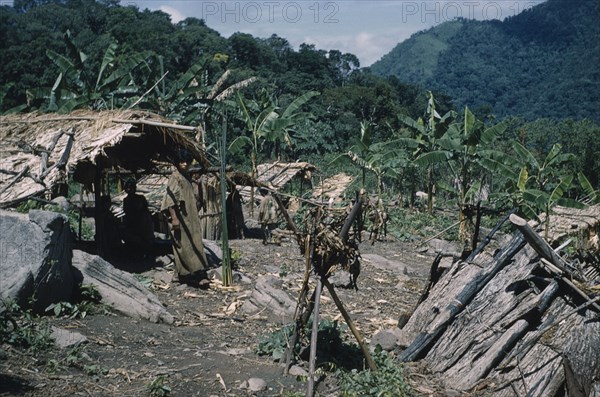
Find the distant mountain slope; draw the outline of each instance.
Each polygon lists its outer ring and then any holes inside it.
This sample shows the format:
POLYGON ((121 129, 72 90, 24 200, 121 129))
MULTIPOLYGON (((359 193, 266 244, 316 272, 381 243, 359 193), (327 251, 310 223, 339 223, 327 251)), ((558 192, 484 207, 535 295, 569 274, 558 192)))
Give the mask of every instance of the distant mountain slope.
POLYGON ((459 108, 467 104, 470 108, 491 107, 491 112, 499 116, 518 115, 531 119, 542 117, 581 119, 587 117, 600 122, 600 0, 550 0, 502 22, 461 20, 448 22, 415 35, 398 45, 370 68, 378 75, 395 75, 403 81, 420 84, 429 89, 443 92, 452 97, 459 108))

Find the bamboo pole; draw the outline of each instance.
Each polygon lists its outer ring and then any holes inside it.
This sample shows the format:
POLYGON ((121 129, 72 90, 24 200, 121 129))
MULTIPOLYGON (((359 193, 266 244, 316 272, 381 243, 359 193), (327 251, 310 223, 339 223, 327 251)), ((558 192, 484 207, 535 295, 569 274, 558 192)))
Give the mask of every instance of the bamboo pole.
POLYGON ((301 321, 302 311, 304 310, 305 306, 304 302, 308 293, 308 285, 310 274, 310 262, 311 254, 310 256, 311 248, 310 235, 308 235, 306 239, 305 250, 305 270, 303 282, 296 307, 294 318, 295 327, 293 333, 286 350, 286 359, 284 373, 286 375, 288 374, 298 334, 299 327, 302 326, 301 321))
POLYGON ((417 248, 423 245, 437 237, 441 235, 447 231, 453 228, 461 223, 465 221, 464 219, 462 220, 457 222, 451 225, 445 229, 433 236, 417 244, 414 248, 417 248))
MULTIPOLYGON (((186 131, 196 131, 197 127, 174 124, 161 122, 153 121, 145 119, 134 120, 114 119, 110 120, 115 123, 130 124, 134 125, 138 124, 174 129, 186 131)), ((92 119, 94 118, 89 118, 92 119)))
POLYGON ((317 345, 319 321, 320 299, 322 291, 322 283, 321 278, 318 278, 315 289, 315 299, 313 313, 313 318, 312 331, 310 345, 309 368, 309 376, 306 397, 313 397, 314 393, 314 388, 315 382, 314 375, 316 364, 316 359, 317 345))
POLYGON ((551 273, 559 277, 561 281, 567 285, 571 289, 581 298, 586 302, 591 302, 590 305, 600 314, 600 305, 593 303, 592 298, 590 297, 569 279, 563 275, 563 273, 560 269, 544 258, 541 259, 541 260, 547 270, 551 273))

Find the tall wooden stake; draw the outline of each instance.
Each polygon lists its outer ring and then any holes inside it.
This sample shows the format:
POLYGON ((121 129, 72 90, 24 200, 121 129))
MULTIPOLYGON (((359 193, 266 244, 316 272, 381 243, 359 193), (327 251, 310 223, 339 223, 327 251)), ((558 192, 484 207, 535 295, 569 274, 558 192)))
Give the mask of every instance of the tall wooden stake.
POLYGON ((315 382, 314 375, 316 363, 317 342, 319 322, 320 299, 322 290, 322 283, 319 277, 315 288, 315 300, 313 312, 313 319, 311 339, 310 345, 309 372, 308 386, 307 388, 306 397, 313 397, 314 393, 314 386, 315 382))

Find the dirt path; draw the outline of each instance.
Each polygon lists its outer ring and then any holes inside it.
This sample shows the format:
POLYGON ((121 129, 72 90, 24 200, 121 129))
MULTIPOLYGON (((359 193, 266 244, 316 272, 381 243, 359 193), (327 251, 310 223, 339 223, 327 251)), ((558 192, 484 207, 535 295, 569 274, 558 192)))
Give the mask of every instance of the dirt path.
MULTIPOLYGON (((68 351, 50 353, 59 364, 54 372, 49 370, 48 358, 23 355, 5 345, 0 351, 0 396, 150 396, 150 386, 154 381, 154 393, 160 392, 160 380, 172 396, 263 396, 302 395, 307 383, 292 376, 283 376, 283 368, 269 357, 256 355, 253 351, 261 337, 292 319, 273 315, 268 307, 255 314, 244 313, 241 306, 247 300, 258 277, 267 274, 281 279, 283 290, 296 300, 303 276, 304 265, 295 242, 285 241, 280 245, 262 245, 258 238, 230 241, 243 280, 228 288, 223 288, 215 281, 207 291, 170 283, 172 270, 158 266, 141 274, 151 282, 151 288, 176 318, 174 325, 156 324, 115 315, 94 315, 76 320, 48 318, 52 324, 83 334, 89 341, 68 358, 68 351), (266 382, 266 391, 253 392, 243 388, 250 378, 260 378, 266 382)), ((365 242, 359 247, 363 258, 357 290, 338 288, 337 292, 367 341, 380 330, 395 326, 401 313, 412 310, 426 283, 432 255, 417 253, 411 245, 395 242, 378 242, 373 246, 365 242)), ((326 291, 323 296, 321 318, 343 320, 326 291)), ((317 395, 336 395, 334 379, 318 384, 317 395)), ((348 332, 344 337, 352 343, 353 336, 348 332)), ((348 275, 335 275, 342 281, 348 275)))

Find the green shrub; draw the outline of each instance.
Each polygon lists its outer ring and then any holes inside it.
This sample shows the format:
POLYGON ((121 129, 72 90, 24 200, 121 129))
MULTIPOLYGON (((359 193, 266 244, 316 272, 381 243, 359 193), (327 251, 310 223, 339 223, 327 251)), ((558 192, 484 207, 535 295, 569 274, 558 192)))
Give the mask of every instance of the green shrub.
POLYGON ((378 370, 374 372, 368 369, 360 371, 355 369, 348 371, 341 368, 337 370, 336 375, 342 396, 353 397, 373 396, 384 397, 407 397, 412 395, 412 391, 406 383, 404 379, 402 368, 395 364, 391 356, 387 353, 378 345, 373 355, 374 360, 377 366, 378 370))
POLYGON ((457 220, 456 216, 443 213, 431 215, 425 212, 414 212, 410 210, 401 208, 396 208, 389 212, 388 232, 401 241, 408 242, 416 242, 433 236, 449 227, 451 228, 438 237, 447 240, 456 240, 458 236, 458 225, 451 227, 457 220))
POLYGON ((47 312, 51 312, 56 316, 64 316, 72 319, 77 318, 83 319, 89 314, 106 314, 110 313, 110 306, 101 303, 101 295, 93 284, 85 284, 80 286, 79 290, 74 303, 68 302, 60 302, 49 305, 45 310, 47 312))
POLYGON ((148 394, 152 397, 166 397, 171 393, 171 389, 166 382, 166 378, 163 376, 158 376, 149 383, 147 387, 148 394))
POLYGON ((51 329, 48 323, 31 312, 22 310, 16 303, 12 302, 4 302, 3 307, 0 313, 0 344, 6 343, 14 346, 26 348, 32 353, 36 353, 50 349, 54 342, 51 336, 51 329))
MULTIPOLYGON (((342 366, 346 368, 356 368, 360 366, 362 362, 362 355, 357 345, 344 342, 342 335, 346 328, 345 325, 340 326, 338 322, 328 319, 324 319, 319 322, 317 341, 317 363, 329 363, 328 367, 331 368, 342 366)), ((263 336, 254 351, 259 355, 270 355, 274 361, 278 361, 283 358, 287 348, 288 343, 292 336, 294 329, 294 325, 290 324, 283 327, 263 336)), ((295 351, 299 351, 302 345, 309 345, 312 332, 312 321, 309 321, 302 333, 303 338, 299 337, 296 343, 295 351)))
POLYGON ((261 356, 266 355, 270 355, 274 361, 278 361, 282 359, 287 348, 287 343, 291 338, 295 327, 291 324, 283 326, 283 327, 261 337, 257 346, 255 349, 255 353, 261 356))

